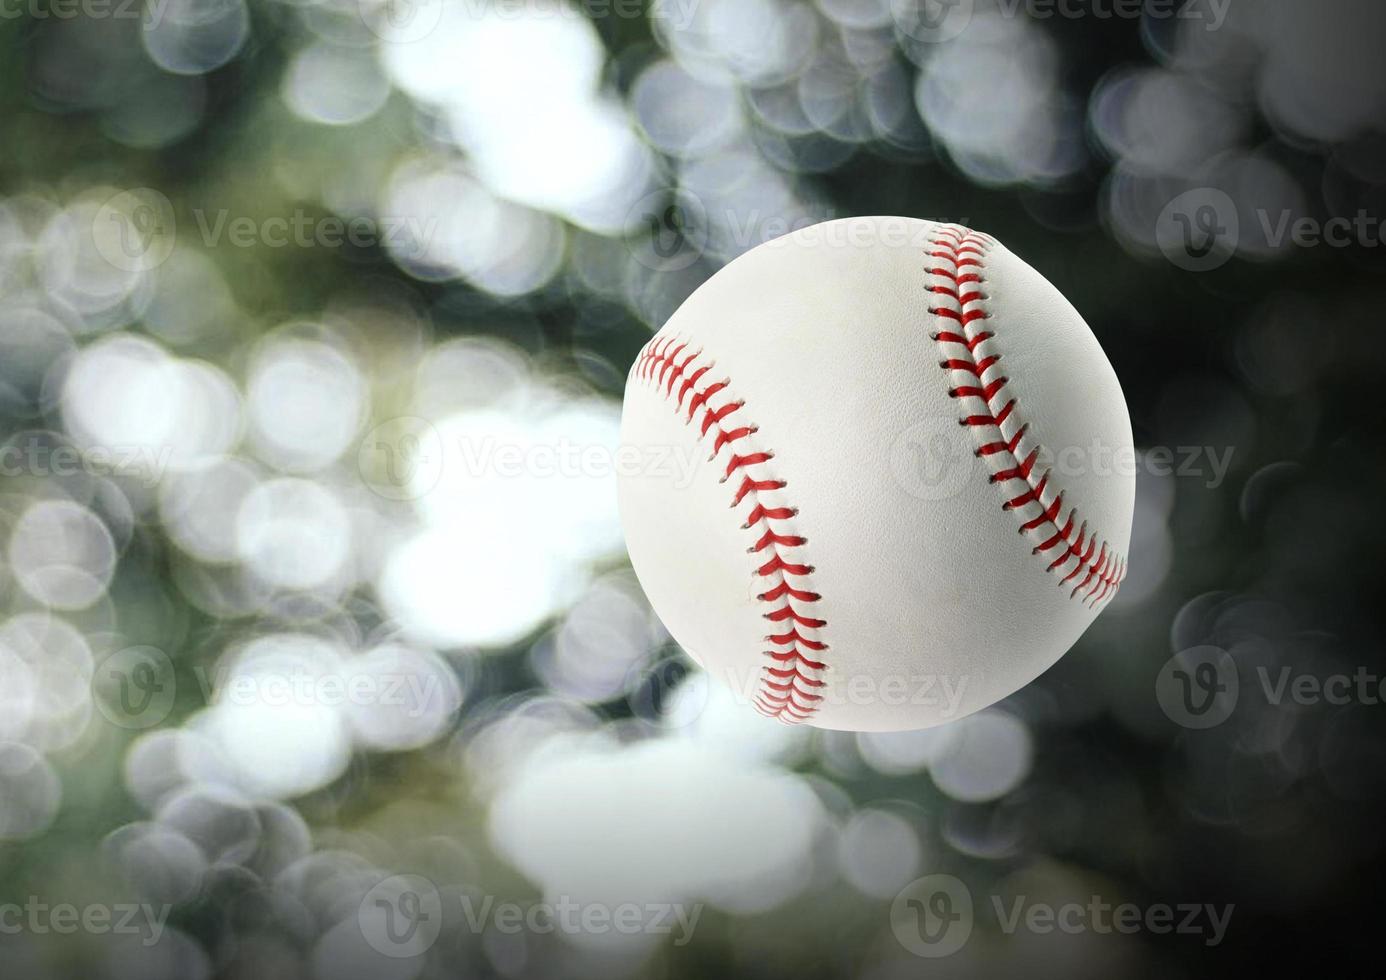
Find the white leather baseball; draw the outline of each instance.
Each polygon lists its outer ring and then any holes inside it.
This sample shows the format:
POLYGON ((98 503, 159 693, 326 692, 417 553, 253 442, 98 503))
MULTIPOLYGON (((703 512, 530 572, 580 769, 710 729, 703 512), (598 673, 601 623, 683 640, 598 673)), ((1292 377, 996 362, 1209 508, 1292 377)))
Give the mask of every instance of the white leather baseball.
POLYGON ((631 560, 648 598, 673 637, 702 666, 761 712, 782 721, 834 729, 881 731, 928 727, 983 708, 1028 683, 1064 655, 1115 593, 1125 572, 1134 498, 1132 434, 1122 392, 1109 362, 1079 314, 1050 283, 994 239, 962 226, 878 216, 827 222, 758 247, 722 269, 692 295, 641 352, 627 380, 622 441, 648 461, 699 453, 693 473, 655 464, 634 468, 620 479, 620 508, 631 560))

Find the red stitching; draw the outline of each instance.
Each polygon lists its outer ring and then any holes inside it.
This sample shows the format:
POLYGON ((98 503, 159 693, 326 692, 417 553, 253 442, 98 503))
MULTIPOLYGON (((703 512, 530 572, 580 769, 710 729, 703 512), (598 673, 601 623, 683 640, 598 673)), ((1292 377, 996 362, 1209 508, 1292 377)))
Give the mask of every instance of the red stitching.
POLYGON ((949 389, 950 397, 971 399, 971 414, 961 416, 959 424, 976 429, 980 438, 976 455, 988 459, 995 468, 989 482, 1016 485, 1013 490, 1003 489, 1005 510, 1038 509, 1035 514, 1023 514, 1019 533, 1044 535, 1031 554, 1048 558, 1047 573, 1065 572, 1058 582, 1062 586, 1073 584, 1068 598, 1080 598, 1093 607, 1114 597, 1127 572, 1127 561, 1078 518, 1077 509, 1072 507, 1060 526, 1064 495, 1061 491, 1046 505, 1044 495, 1050 488, 1050 470, 1035 476, 1039 445, 1021 457, 1020 447, 1030 427, 1025 422, 1007 439, 1002 426, 1016 410, 1016 399, 1004 395, 1009 378, 989 376, 1002 357, 995 342, 995 332, 977 329, 973 324, 993 319, 982 303, 986 254, 993 244, 990 238, 957 225, 937 230, 926 255, 941 262, 925 262, 925 273, 947 281, 928 284, 927 291, 944 298, 928 308, 939 326, 932 336, 943 352, 942 369, 965 373, 973 383, 949 389), (1007 399, 998 412, 992 405, 1003 397, 1007 399), (989 340, 986 350, 979 355, 978 348, 989 340))
POLYGON ((763 617, 786 631, 762 638, 776 648, 762 652, 772 663, 762 668, 754 703, 760 713, 793 725, 812 718, 823 699, 825 662, 805 655, 804 651, 820 652, 829 648, 817 635, 827 624, 826 620, 806 615, 801 607, 821 601, 821 594, 804 587, 804 580, 815 568, 781 552, 803 547, 808 541, 785 524, 799 514, 796 507, 771 505, 761 499, 761 493, 783 490, 787 484, 763 472, 775 454, 752 446, 749 441, 758 430, 756 425, 739 422, 732 428, 721 423, 741 410, 746 402, 736 399, 714 406, 711 400, 727 391, 731 381, 723 379, 698 387, 713 365, 700 350, 690 351, 689 344, 672 337, 656 337, 643 348, 634 368, 636 376, 655 385, 690 425, 701 411, 698 439, 705 440, 714 429, 710 462, 731 446, 720 480, 725 483, 740 474, 731 507, 750 506, 740 528, 756 533, 746 552, 756 556, 754 575, 771 581, 755 598, 773 607, 763 617))

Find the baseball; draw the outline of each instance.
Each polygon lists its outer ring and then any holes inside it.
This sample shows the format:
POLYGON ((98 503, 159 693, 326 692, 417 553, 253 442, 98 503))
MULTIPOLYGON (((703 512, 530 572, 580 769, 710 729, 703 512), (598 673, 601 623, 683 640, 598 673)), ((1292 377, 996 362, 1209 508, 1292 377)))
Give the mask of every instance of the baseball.
POLYGON ((692 469, 650 466, 621 476, 620 509, 631 561, 647 596, 671 635, 694 660, 757 711, 785 723, 858 731, 916 730, 959 718, 1016 691, 1059 660, 1116 594, 1126 573, 1134 497, 1133 434, 1115 371, 1081 316, 1047 280, 991 236, 962 226, 906 218, 870 217, 828 221, 758 247, 723 268, 692 295, 640 352, 627 378, 622 443, 641 452, 697 458, 692 469))

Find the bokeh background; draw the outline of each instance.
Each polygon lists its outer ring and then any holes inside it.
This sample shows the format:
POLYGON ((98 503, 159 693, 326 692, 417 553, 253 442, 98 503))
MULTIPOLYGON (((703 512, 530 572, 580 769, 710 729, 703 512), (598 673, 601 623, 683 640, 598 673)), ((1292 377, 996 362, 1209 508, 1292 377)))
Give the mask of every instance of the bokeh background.
POLYGON ((1380 673, 1382 243, 1386 201, 1386 15, 1373 0, 1154 3, 865 0, 484 1, 8 0, 0 15, 0 905, 153 906, 169 913, 159 939, 0 916, 0 973, 18 978, 538 977, 1188 975, 1243 969, 1327 970, 1338 956, 1376 954, 1386 744, 1380 673), (991 710, 928 732, 864 736, 778 726, 703 683, 647 606, 624 558, 611 471, 625 373, 636 351, 702 280, 757 243, 820 219, 894 213, 965 223, 995 235, 1056 283, 1091 323, 1125 385, 1142 460, 1129 580, 1077 648, 1042 678, 991 710), (1227 935, 1004 930, 990 898, 1233 906, 1227 935), (461 899, 498 902, 683 903, 703 910, 689 943, 660 934, 472 927, 461 899), (976 904, 970 939, 951 956, 921 960, 900 938, 891 905, 912 880, 941 872, 964 882, 976 904), (408 956, 382 952, 371 909, 402 875, 421 875, 439 899, 437 929, 408 956), (1183 719, 1165 681, 1196 661, 1240 678, 1240 697, 1213 724, 1183 719), (1268 698, 1260 677, 1367 677, 1344 698, 1268 698))

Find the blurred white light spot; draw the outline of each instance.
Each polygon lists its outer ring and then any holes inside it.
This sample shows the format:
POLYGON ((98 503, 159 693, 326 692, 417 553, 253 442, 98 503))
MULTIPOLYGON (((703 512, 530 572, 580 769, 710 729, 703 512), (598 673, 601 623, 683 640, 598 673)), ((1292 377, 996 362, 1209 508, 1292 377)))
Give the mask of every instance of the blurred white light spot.
POLYGON ((880 733, 872 732, 858 733, 855 738, 858 751, 865 763, 885 775, 898 776, 908 775, 923 771, 945 748, 954 730, 952 726, 943 725, 924 730, 880 733))
POLYGON ((920 867, 921 847, 918 835, 906 820, 894 813, 877 809, 865 809, 854 814, 843 829, 839 845, 839 857, 844 877, 855 887, 867 895, 878 898, 891 898, 917 875, 920 867))
POLYGON ((132 977, 141 980, 208 980, 212 975, 212 965, 208 955, 198 942, 176 928, 164 925, 157 942, 150 943, 150 934, 143 930, 110 933, 100 937, 104 959, 98 962, 93 972, 93 980, 127 980, 132 977))
POLYGON ((43 613, 23 613, 0 625, 0 678, 9 683, 0 702, 6 709, 0 716, 0 738, 23 742, 46 752, 62 748, 74 742, 86 728, 93 710, 91 683, 94 658, 85 637, 67 622, 43 613))
POLYGON ((465 337, 441 343, 430 350, 417 370, 414 403, 415 413, 426 418, 441 418, 464 409, 515 406, 523 403, 530 388, 530 373, 526 355, 518 348, 489 338, 465 337))
POLYGON ((444 647, 465 645, 504 646, 521 639, 545 620, 559 604, 562 585, 549 555, 537 541, 514 535, 496 515, 479 514, 475 521, 431 526, 391 552, 377 588, 384 606, 406 632, 424 642, 444 647))
POLYGON ((57 775, 45 759, 35 749, 16 743, 0 743, 0 840, 9 841, 25 840, 37 836, 46 830, 56 816, 61 802, 61 785, 57 775))
POLYGON ((194 843, 177 831, 151 823, 136 823, 122 827, 107 837, 102 844, 103 854, 110 863, 119 869, 125 881, 135 889, 143 901, 174 904, 193 898, 201 885, 203 874, 208 866, 207 858, 194 843))
POLYGON ((426 520, 425 529, 390 554, 378 588, 387 609, 410 634, 432 645, 503 645, 520 639, 573 599, 588 575, 588 562, 619 551, 622 541, 616 504, 615 465, 619 443, 619 414, 614 405, 593 401, 544 406, 545 392, 535 391, 533 407, 513 414, 492 410, 459 413, 437 424, 446 459, 438 485, 419 495, 418 506, 426 520))
POLYGON ((352 550, 352 531, 347 513, 334 494, 322 485, 306 480, 283 478, 258 485, 245 496, 235 517, 238 554, 259 578, 275 586, 293 589, 306 589, 325 584, 342 573, 352 550))
MULTIPOLYGON (((592 230, 618 231, 630 206, 643 194, 653 166, 646 149, 635 137, 620 105, 598 94, 598 84, 605 51, 592 23, 559 0, 539 0, 502 7, 487 0, 462 0, 445 8, 440 23, 423 37, 379 47, 384 64, 394 81, 417 98, 445 109, 456 141, 466 150, 481 178, 500 196, 537 208, 554 211, 592 230), (530 69, 535 63, 546 66, 539 74, 530 69)), ((399 30, 407 35, 411 25, 401 24, 399 30)))
POLYGON ((358 367, 345 355, 328 344, 309 340, 281 338, 271 341, 258 352, 251 368, 248 389, 250 433, 259 455, 269 464, 291 472, 312 472, 328 466, 347 450, 358 431, 366 408, 366 388, 358 367))
POLYGON ((352 50, 318 42, 305 47, 295 55, 287 71, 282 90, 285 101, 296 114, 309 121, 338 125, 352 124, 368 118, 383 106, 390 92, 390 85, 380 72, 378 66, 352 50))
POLYGON ((416 277, 429 280, 460 276, 482 289, 501 296, 521 295, 539 288, 557 273, 563 254, 563 231, 549 216, 495 196, 479 182, 460 171, 436 167, 424 162, 410 162, 397 169, 386 188, 380 210, 409 233, 395 236, 385 244, 397 263, 416 277))
POLYGON ((1091 99, 1090 116, 1094 133, 1129 167, 1138 171, 1184 174, 1239 143, 1247 123, 1242 112, 1188 76, 1157 69, 1126 70, 1115 72, 1099 84, 1091 99))
POLYGON ((697 75, 716 79, 733 79, 750 84, 768 86, 788 79, 817 49, 819 19, 808 5, 774 0, 700 0, 694 3, 665 3, 653 5, 651 22, 656 35, 673 51, 677 59, 697 75))
POLYGON ((203 253, 190 248, 175 248, 153 274, 154 291, 143 313, 143 322, 148 330, 172 345, 192 342, 224 329, 236 316, 238 311, 225 279, 216 265, 203 253))
POLYGON ((964 802, 983 802, 1000 798, 1019 786, 1030 773, 1033 753, 1032 740, 1028 727, 1014 716, 996 709, 988 709, 948 724, 950 737, 944 750, 929 766, 934 781, 945 794, 964 802))
POLYGON ((169 406, 170 393, 177 390, 176 372, 171 358, 163 349, 147 339, 119 333, 85 347, 77 355, 63 380, 62 413, 66 427, 80 445, 123 453, 137 449, 156 462, 166 457, 181 423, 178 408, 169 406))
POLYGON ((235 780, 234 768, 215 743, 200 733, 186 729, 162 729, 141 734, 131 745, 124 760, 123 778, 126 791, 149 812, 155 812, 173 795, 190 785, 198 783, 232 786, 235 780))
POLYGON ((239 539, 236 520, 227 520, 227 515, 239 514, 244 501, 260 482, 256 472, 247 462, 231 458, 221 458, 171 474, 161 485, 158 500, 159 516, 167 533, 179 546, 192 555, 206 562, 230 562, 238 557, 239 539))
POLYGON ((945 45, 924 65, 915 95, 924 121, 949 150, 957 164, 975 181, 998 184, 1054 180, 1075 170, 1084 162, 1075 149, 1082 146, 1081 116, 1065 116, 1058 90, 1058 56, 1053 43, 1026 18, 977 17, 965 33, 945 45), (959 84, 958 79, 987 78, 986 86, 959 84))
POLYGON ((427 961, 425 955, 437 930, 433 916, 442 910, 424 911, 420 916, 422 929, 409 931, 405 939, 398 936, 394 909, 398 907, 389 899, 372 897, 369 903, 364 902, 360 916, 353 915, 327 929, 311 950, 312 980, 413 980, 421 975, 427 961), (387 955, 370 943, 376 936, 383 947, 399 955, 387 955))
POLYGON ((679 156, 696 156, 706 153, 726 141, 742 128, 740 104, 734 87, 698 80, 673 61, 664 59, 646 68, 635 81, 631 97, 633 109, 650 140, 662 151, 679 156))
POLYGON ((594 584, 572 608, 535 667, 551 689, 581 700, 597 702, 611 699, 620 694, 633 664, 648 654, 656 637, 650 621, 650 612, 633 580, 623 576, 608 576, 594 584))
MULTIPOLYGON (((556 75, 578 90, 593 90, 599 80, 604 54, 592 24, 560 0, 520 0, 502 7, 489 0, 459 0, 445 6, 437 26, 422 38, 408 38, 405 43, 380 45, 381 58, 396 83, 415 97, 440 104, 456 99, 476 98, 490 88, 512 88, 507 98, 524 97, 532 101, 567 97, 555 88, 556 75), (550 69, 543 73, 532 72, 528 65, 543 63, 550 69)), ((412 25, 402 22, 389 25, 406 36, 412 25)), ((493 111, 500 113, 503 102, 493 111)))
MULTIPOLYGON (((824 830, 821 803, 803 780, 785 772, 755 766, 683 740, 645 743, 619 751, 581 753, 565 751, 532 763, 494 800, 489 817, 490 835, 498 851, 542 888, 547 897, 566 896, 578 902, 607 903, 706 900, 732 912, 749 913, 771 909, 790 899, 805 885, 812 870, 815 838, 824 830)), ((647 946, 657 936, 567 936, 575 941, 606 939, 647 946)))
POLYGON ((257 811, 246 797, 232 789, 218 786, 192 786, 170 796, 160 807, 156 815, 158 823, 177 832, 195 844, 210 863, 217 864, 239 864, 251 858, 260 846, 263 830, 257 811))
POLYGON ((43 385, 50 367, 72 348, 72 340, 59 321, 43 310, 10 304, 0 315, 0 410, 12 418, 32 418, 43 408, 43 385))
POLYGON ((248 39, 250 27, 249 15, 244 0, 162 0, 158 14, 141 23, 145 50, 156 65, 172 73, 189 75, 206 73, 223 65, 234 57, 248 39))
POLYGON ((404 751, 428 744, 444 734, 460 705, 462 693, 456 676, 446 663, 434 653, 392 644, 380 647, 345 662, 343 668, 348 691, 353 692, 348 705, 348 716, 357 740, 365 747, 382 751, 404 751))
POLYGON ((292 798, 328 784, 343 772, 349 760, 351 745, 343 712, 346 693, 341 678, 341 651, 324 641, 307 635, 288 634, 264 637, 224 656, 218 665, 211 707, 197 716, 191 725, 212 740, 235 768, 240 783, 256 796, 292 798))
POLYGON ((115 570, 116 556, 114 541, 106 525, 87 508, 69 501, 42 501, 30 505, 16 524, 10 539, 8 552, 9 562, 21 586, 36 601, 57 609, 80 609, 89 606, 104 595, 115 570))
POLYGON ((735 690, 730 686, 713 680, 700 671, 691 675, 673 691, 665 717, 665 725, 683 737, 728 756, 764 762, 786 763, 797 757, 809 743, 811 732, 806 726, 790 726, 766 718, 753 709, 753 691, 735 690))
POLYGON ((129 297, 141 280, 150 254, 138 228, 131 224, 135 216, 103 206, 106 200, 118 195, 114 189, 96 190, 53 217, 45 226, 39 238, 37 259, 41 280, 50 296, 68 304, 83 314, 94 315, 110 310, 129 297))

